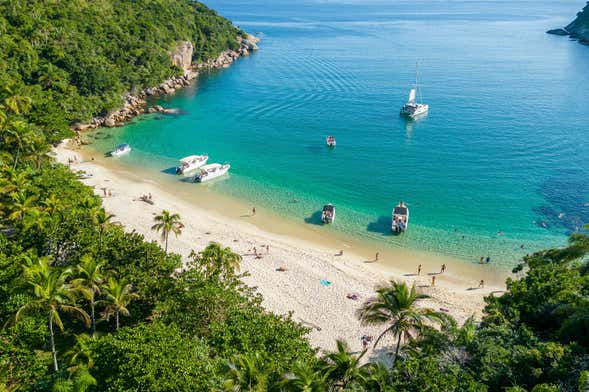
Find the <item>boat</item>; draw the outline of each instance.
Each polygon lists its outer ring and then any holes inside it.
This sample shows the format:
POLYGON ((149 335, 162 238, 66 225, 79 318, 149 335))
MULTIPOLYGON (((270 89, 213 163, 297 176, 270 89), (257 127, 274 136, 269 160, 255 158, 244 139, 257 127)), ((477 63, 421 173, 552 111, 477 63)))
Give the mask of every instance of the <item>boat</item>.
POLYGON ((132 150, 131 149, 130 145, 125 143, 126 144, 121 144, 115 147, 115 148, 112 152, 111 150, 110 156, 115 157, 117 157, 128 153, 132 150))
POLYGON ((199 173, 194 177, 194 182, 205 182, 221 176, 227 173, 230 168, 230 164, 224 164, 222 165, 218 163, 211 163, 213 164, 208 164, 201 167, 199 173))
POLYGON ((409 210, 407 206, 401 201, 393 210, 392 215, 392 232, 398 233, 405 232, 408 226, 409 218, 409 210))
POLYGON ((327 136, 326 141, 327 146, 331 147, 335 147, 336 145, 336 141, 334 136, 327 136))
POLYGON ((176 169, 176 174, 183 174, 195 170, 200 167, 206 164, 208 159, 208 155, 193 155, 180 159, 179 165, 176 169))
POLYGON ((404 104, 401 110, 401 114, 413 119, 424 114, 428 112, 430 106, 421 102, 416 102, 416 97, 418 92, 422 102, 421 91, 419 88, 418 81, 418 66, 416 63, 416 75, 415 86, 410 90, 408 102, 404 104))
POLYGON ((333 223, 335 219, 335 207, 330 203, 323 207, 321 219, 323 223, 327 224, 329 223, 333 223))

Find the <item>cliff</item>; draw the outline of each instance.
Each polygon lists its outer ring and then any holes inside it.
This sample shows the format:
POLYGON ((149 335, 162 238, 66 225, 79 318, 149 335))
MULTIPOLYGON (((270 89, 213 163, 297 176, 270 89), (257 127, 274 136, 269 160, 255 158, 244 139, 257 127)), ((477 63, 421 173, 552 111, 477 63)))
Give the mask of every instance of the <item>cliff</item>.
POLYGON ((589 1, 582 11, 577 14, 577 18, 571 23, 564 28, 572 37, 577 38, 582 41, 589 43, 589 1))
POLYGON ((589 43, 589 0, 587 4, 582 11, 578 13, 576 19, 570 24, 563 28, 558 28, 547 31, 548 34, 551 34, 565 36, 569 36, 578 40, 583 43, 589 43))

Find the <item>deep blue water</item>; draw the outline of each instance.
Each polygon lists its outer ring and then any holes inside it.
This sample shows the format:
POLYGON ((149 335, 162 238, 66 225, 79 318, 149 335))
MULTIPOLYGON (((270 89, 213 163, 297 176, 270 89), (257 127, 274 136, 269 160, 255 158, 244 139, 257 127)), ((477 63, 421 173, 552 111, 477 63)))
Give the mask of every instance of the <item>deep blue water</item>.
POLYGON ((173 165, 179 157, 207 151, 213 161, 231 161, 231 176, 209 185, 217 190, 275 210, 301 224, 316 224, 318 210, 328 201, 337 206, 337 222, 327 230, 338 230, 362 239, 453 255, 469 260, 488 254, 504 265, 512 265, 523 253, 565 243, 567 235, 589 219, 589 47, 544 33, 547 29, 566 25, 583 6, 584 1, 495 1, 369 1, 263 1, 213 0, 206 3, 248 31, 263 36, 260 51, 228 68, 203 76, 196 86, 161 100, 164 105, 183 109, 186 114, 157 120, 151 117, 111 132, 113 137, 97 143, 95 147, 106 150, 119 141, 129 142, 135 150, 122 162, 144 165, 158 172, 173 165), (415 63, 419 62, 423 99, 431 106, 428 116, 410 123, 397 115, 413 82, 415 63), (389 233, 391 208, 401 199, 411 207, 410 229, 404 236, 393 237, 389 233), (336 135, 338 146, 333 150, 326 149, 324 139, 327 134, 336 135))

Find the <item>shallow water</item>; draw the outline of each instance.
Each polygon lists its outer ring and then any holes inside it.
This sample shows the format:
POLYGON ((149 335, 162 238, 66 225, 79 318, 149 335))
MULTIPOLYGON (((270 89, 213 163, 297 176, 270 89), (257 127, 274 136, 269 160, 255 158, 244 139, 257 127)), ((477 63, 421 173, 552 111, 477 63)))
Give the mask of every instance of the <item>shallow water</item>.
POLYGON ((179 116, 146 116, 123 128, 104 131, 93 147, 104 152, 120 141, 132 144, 133 152, 119 161, 160 171, 171 168, 180 157, 196 153, 209 153, 212 162, 232 162, 231 174, 227 178, 202 185, 274 210, 300 224, 317 225, 320 207, 329 201, 338 207, 336 224, 325 228, 370 241, 455 256, 470 261, 489 255, 499 264, 512 266, 521 255, 542 248, 564 244, 567 235, 589 219, 589 48, 564 38, 543 34, 545 30, 567 24, 583 4, 577 1, 353 1, 307 2, 219 0, 207 3, 248 31, 263 35, 260 51, 228 68, 201 77, 197 85, 159 101, 165 106, 183 109, 179 116), (423 98, 431 107, 428 115, 417 121, 407 121, 397 115, 412 85, 418 60, 423 98), (400 237, 389 234, 391 208, 401 199, 411 207, 410 231, 400 237), (330 151, 325 145, 325 136, 335 134, 339 146, 330 151))

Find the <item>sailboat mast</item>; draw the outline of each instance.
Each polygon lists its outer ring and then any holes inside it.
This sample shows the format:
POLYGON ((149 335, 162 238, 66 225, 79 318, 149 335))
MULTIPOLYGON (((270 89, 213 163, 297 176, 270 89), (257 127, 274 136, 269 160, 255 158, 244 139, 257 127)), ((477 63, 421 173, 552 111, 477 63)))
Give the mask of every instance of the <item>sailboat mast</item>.
POLYGON ((418 62, 416 62, 416 85, 415 87, 419 95, 420 102, 418 103, 422 103, 423 102, 422 93, 421 95, 421 90, 418 85, 418 62))

